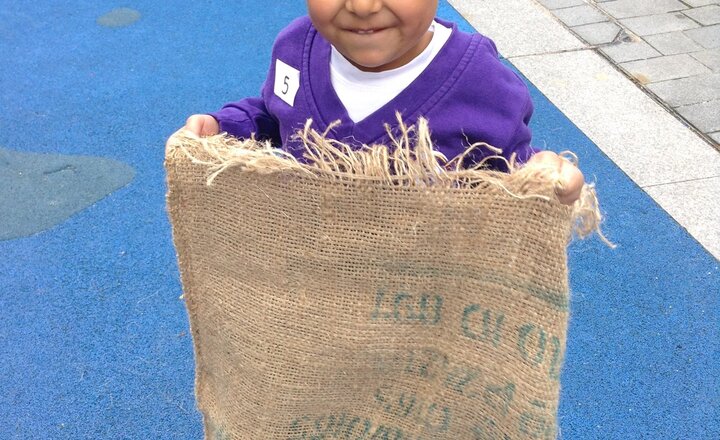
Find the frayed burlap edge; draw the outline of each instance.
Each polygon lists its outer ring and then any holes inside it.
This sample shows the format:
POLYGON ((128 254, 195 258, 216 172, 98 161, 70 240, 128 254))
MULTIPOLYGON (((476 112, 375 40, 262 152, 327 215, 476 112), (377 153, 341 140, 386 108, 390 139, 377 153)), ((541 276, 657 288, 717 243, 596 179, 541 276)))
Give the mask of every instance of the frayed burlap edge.
MULTIPOLYGON (((361 181, 408 187, 460 188, 465 189, 493 186, 518 199, 537 198, 558 202, 554 192, 560 185, 560 176, 557 169, 533 163, 526 165, 518 164, 513 156, 509 160, 499 155, 502 151, 485 143, 475 143, 458 156, 449 160, 440 152, 434 149, 427 121, 419 117, 417 126, 406 126, 398 113, 398 136, 386 123, 386 129, 393 145, 372 145, 356 151, 346 144, 327 137, 336 124, 331 124, 323 134, 312 128, 312 120, 308 120, 303 129, 296 132, 296 137, 303 142, 305 162, 301 162, 288 152, 273 147, 269 141, 259 141, 254 138, 238 139, 224 133, 206 137, 200 137, 189 131, 181 129, 170 137, 166 146, 166 161, 172 161, 182 155, 195 164, 207 167, 207 184, 212 185, 214 180, 228 168, 237 167, 251 172, 268 173, 283 171, 294 171, 313 178, 350 182, 361 181), (486 148, 495 153, 469 169, 463 167, 464 158, 477 148, 486 148), (509 172, 493 171, 486 167, 487 160, 500 160, 506 162, 509 172)), ((600 228, 602 217, 593 183, 586 183, 582 189, 579 199, 569 208, 575 234, 583 239, 594 232, 610 247, 616 247, 603 234, 600 228)), ((577 165, 577 158, 573 153, 567 151, 560 154, 577 165)))

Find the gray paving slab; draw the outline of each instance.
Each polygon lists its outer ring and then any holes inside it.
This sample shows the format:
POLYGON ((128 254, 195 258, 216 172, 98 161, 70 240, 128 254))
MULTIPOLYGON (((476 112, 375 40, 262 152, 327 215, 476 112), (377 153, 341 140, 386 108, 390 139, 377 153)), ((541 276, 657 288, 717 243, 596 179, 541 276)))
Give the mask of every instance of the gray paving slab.
POLYGON ((712 133, 710 134, 711 138, 715 140, 716 142, 720 143, 720 131, 718 132, 712 133))
POLYGON ((623 25, 639 36, 643 36, 691 29, 700 27, 700 25, 688 17, 681 13, 669 13, 665 14, 659 14, 625 19, 619 20, 623 25))
POLYGON ((600 23, 596 23, 572 27, 571 29, 579 36, 588 43, 592 45, 599 45, 609 43, 614 41, 620 31, 620 27, 614 23, 610 22, 604 22, 600 23))
POLYGON ((557 19, 550 14, 545 7, 534 1, 524 0, 493 0, 480 2, 476 0, 451 0, 453 7, 478 29, 483 33, 491 36, 497 45, 499 50, 505 57, 509 57, 551 52, 581 49, 585 47, 584 43, 567 29, 558 23, 557 19), (542 38, 538 37, 537 29, 542 31, 542 38), (512 24, 513 28, 509 32, 508 23, 512 24), (535 31, 517 31, 522 29, 535 31))
POLYGON ((619 63, 650 58, 661 56, 662 54, 644 41, 640 40, 639 41, 623 42, 618 44, 601 47, 600 50, 617 63, 619 63))
POLYGON ((720 0, 585 0, 586 5, 574 5, 573 0, 535 0, 548 6, 555 15, 592 49, 602 53, 655 97, 665 103, 668 109, 676 109, 684 124, 693 124, 697 130, 702 131, 710 138, 717 141, 715 122, 720 119, 717 107, 720 65, 720 0), (596 17, 597 10, 606 16, 608 21, 575 25, 588 17, 596 17), (566 6, 560 9, 552 8, 566 6))
POLYGON ((719 4, 718 0, 684 0, 684 3, 688 4, 688 5, 693 7, 697 7, 714 4, 719 4))
POLYGON ((684 11, 684 14, 703 25, 711 25, 720 23, 720 6, 716 5, 709 5, 704 7, 696 8, 684 11))
POLYGON ((703 47, 698 44, 693 40, 685 35, 683 32, 678 31, 662 34, 650 35, 645 38, 646 42, 665 55, 673 55, 683 53, 702 51, 703 47))
POLYGON ((713 73, 715 74, 702 75, 650 84, 647 87, 665 102, 674 107, 689 105, 714 100, 720 100, 720 73, 713 73))
POLYGON ((717 196, 717 190, 720 186, 720 177, 695 180, 689 180, 693 177, 688 175, 688 181, 644 188, 647 193, 651 196, 677 221, 681 224, 706 247, 709 252, 720 259, 720 206, 717 196))
POLYGON ((570 27, 599 22, 608 21, 609 18, 604 14, 600 12, 595 8, 586 4, 584 5, 554 10, 554 13, 561 21, 570 27))
POLYGON ((541 4, 549 9, 556 9, 569 7, 581 5, 585 4, 585 0, 538 0, 541 4))
POLYGON ((625 18, 650 15, 667 13, 687 9, 686 5, 677 0, 617 0, 600 3, 600 8, 604 10, 615 18, 625 18))
POLYGON ((690 122, 704 133, 720 131, 720 100, 715 100, 713 101, 705 102, 686 106, 678 107, 677 111, 690 122))
POLYGON ((686 54, 680 54, 643 60, 633 61, 625 63, 619 65, 643 84, 664 81, 672 79, 681 78, 707 73, 711 73, 711 70, 695 59, 686 54))
POLYGON ((690 157, 698 163, 693 170, 693 178, 720 176, 720 154, 630 81, 614 67, 593 51, 570 51, 568 52, 512 58, 511 62, 594 142, 640 186, 646 186, 687 180, 687 169, 678 166, 690 157))
POLYGON ((720 48, 720 24, 714 25, 686 31, 686 35, 694 40, 706 49, 720 48))
POLYGON ((720 49, 714 49, 712 50, 707 50, 699 52, 693 53, 690 55, 714 71, 720 71, 720 49))

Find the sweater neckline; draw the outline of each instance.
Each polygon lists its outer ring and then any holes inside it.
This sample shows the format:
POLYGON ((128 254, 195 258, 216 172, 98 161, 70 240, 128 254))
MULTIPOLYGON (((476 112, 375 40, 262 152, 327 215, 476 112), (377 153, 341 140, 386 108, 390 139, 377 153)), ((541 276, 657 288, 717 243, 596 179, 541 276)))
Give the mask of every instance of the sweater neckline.
POLYGON ((427 67, 414 81, 392 100, 362 120, 355 123, 351 119, 332 86, 330 74, 331 45, 311 26, 306 38, 303 56, 303 84, 316 128, 323 132, 332 123, 339 119, 341 123, 333 128, 333 134, 337 139, 352 138, 356 143, 371 144, 377 141, 386 134, 385 123, 393 127, 397 125, 396 110, 402 114, 403 120, 410 121, 427 112, 447 91, 450 86, 455 82, 466 65, 477 44, 477 39, 472 35, 459 32, 456 24, 436 18, 435 20, 452 30, 451 36, 441 50, 427 67), (318 105, 318 100, 322 100, 323 106, 318 105))
MULTIPOLYGON (((435 20, 427 32, 432 32, 433 35, 429 44, 422 52, 409 62, 402 66, 380 72, 373 72, 363 71, 354 65, 333 46, 331 44, 331 72, 333 67, 338 74, 346 81, 350 83, 366 84, 372 86, 381 86, 386 79, 400 76, 407 72, 418 68, 418 66, 429 65, 432 60, 440 51, 447 41, 442 36, 442 29, 438 30, 435 20)), ((452 32, 451 29, 445 28, 447 32, 452 32)))

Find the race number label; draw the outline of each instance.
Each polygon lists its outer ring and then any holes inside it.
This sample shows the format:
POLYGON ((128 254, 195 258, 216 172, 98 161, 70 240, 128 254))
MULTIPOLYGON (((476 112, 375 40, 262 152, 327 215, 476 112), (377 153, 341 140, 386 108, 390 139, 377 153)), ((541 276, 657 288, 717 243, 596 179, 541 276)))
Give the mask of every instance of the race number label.
POLYGON ((274 93, 291 106, 294 107, 295 98, 300 86, 300 71, 290 66, 279 59, 276 59, 275 74, 274 93))

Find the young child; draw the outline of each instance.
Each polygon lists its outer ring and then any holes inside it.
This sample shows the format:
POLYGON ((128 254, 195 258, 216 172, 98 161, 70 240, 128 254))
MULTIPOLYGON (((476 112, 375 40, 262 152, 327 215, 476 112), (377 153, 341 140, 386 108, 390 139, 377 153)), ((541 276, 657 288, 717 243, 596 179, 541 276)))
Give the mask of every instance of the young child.
MULTIPOLYGON (((528 125, 533 109, 528 90, 522 81, 500 61, 494 43, 483 35, 460 32, 455 24, 435 18, 439 0, 307 0, 309 16, 297 19, 279 34, 273 48, 271 66, 260 96, 227 104, 218 112, 188 117, 185 128, 201 136, 211 135, 223 131, 240 139, 254 135, 259 139, 268 139, 300 157, 301 152, 293 136, 311 117, 316 130, 323 131, 336 120, 341 122, 328 133, 334 138, 358 148, 379 143, 390 144, 384 124, 397 125, 396 112, 400 112, 406 125, 413 125, 421 115, 428 120, 436 148, 451 159, 477 141, 502 149, 502 155, 509 160, 514 153, 518 162, 539 162, 558 169, 560 177, 557 194, 562 203, 571 204, 578 198, 584 181, 582 173, 570 162, 551 152, 536 152, 530 145, 531 135, 528 125)), ((494 153, 488 149, 477 149, 468 157, 471 165, 494 153)), ((490 163, 497 169, 506 169, 502 160, 490 163)))

